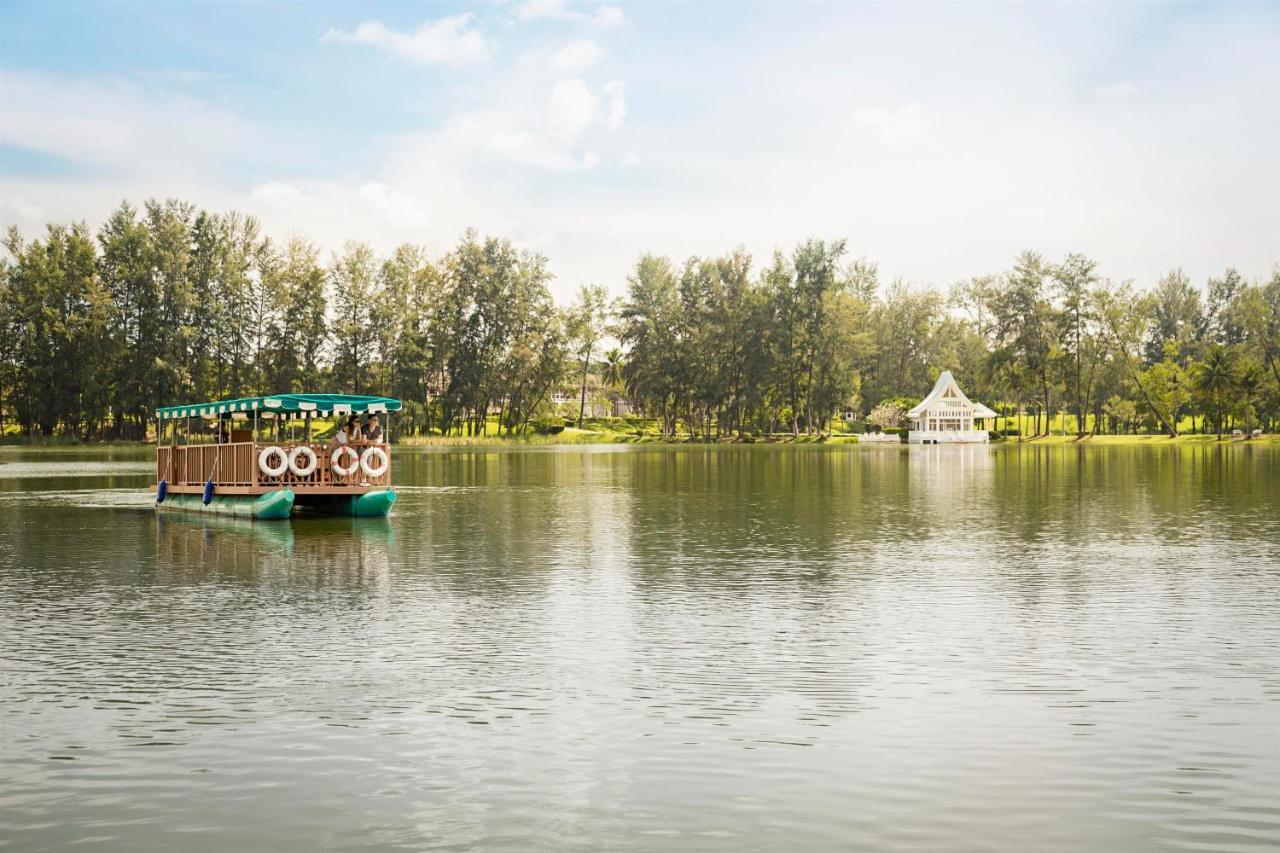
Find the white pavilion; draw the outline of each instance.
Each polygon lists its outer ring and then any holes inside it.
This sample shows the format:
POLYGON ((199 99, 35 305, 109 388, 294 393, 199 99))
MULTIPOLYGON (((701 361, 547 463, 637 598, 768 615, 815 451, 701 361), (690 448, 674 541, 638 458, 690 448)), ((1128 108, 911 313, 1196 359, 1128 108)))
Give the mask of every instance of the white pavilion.
POLYGON ((986 430, 974 430, 974 419, 996 418, 998 414, 982 404, 971 402, 959 387, 950 371, 943 371, 929 394, 907 413, 910 420, 908 442, 922 444, 961 443, 986 443, 990 440, 986 430))

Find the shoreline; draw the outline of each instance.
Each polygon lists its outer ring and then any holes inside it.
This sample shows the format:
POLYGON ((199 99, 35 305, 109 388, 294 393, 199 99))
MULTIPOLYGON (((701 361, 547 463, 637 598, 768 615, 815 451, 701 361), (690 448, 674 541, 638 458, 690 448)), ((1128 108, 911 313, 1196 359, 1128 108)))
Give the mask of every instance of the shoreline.
MULTIPOLYGON (((674 446, 718 446, 855 445, 860 443, 856 434, 838 434, 821 438, 817 436, 773 436, 746 439, 726 438, 711 441, 685 436, 667 438, 654 435, 637 436, 613 432, 575 431, 571 435, 494 436, 419 436, 392 443, 395 448, 533 447, 634 445, 674 446)), ((1046 436, 1023 439, 1008 438, 992 441, 986 446, 999 447, 1070 446, 1141 447, 1194 446, 1241 446, 1280 447, 1280 434, 1266 434, 1246 440, 1242 437, 1225 436, 1219 441, 1215 435, 1181 435, 1176 438, 1148 434, 1144 435, 1046 436)), ((69 451, 99 449, 156 447, 151 441, 113 441, 87 442, 62 438, 30 439, 10 436, 0 441, 0 448, 63 450, 69 451)), ((905 443, 865 442, 869 447, 912 446, 905 443)))

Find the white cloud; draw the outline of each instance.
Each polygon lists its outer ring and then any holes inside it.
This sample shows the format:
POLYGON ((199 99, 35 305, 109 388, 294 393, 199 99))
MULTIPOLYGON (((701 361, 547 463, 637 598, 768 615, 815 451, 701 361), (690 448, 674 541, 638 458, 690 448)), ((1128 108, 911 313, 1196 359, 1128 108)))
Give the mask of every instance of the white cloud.
POLYGON ((30 199, 19 197, 14 197, 7 191, 0 199, 0 210, 12 214, 12 216, 4 216, 5 221, 16 221, 36 223, 36 227, 31 230, 39 232, 39 225, 49 220, 49 213, 37 203, 30 199))
POLYGON ((605 52, 600 46, 590 39, 583 39, 569 43, 555 52, 552 56, 551 61, 552 68, 561 73, 570 74, 580 74, 595 65, 603 56, 605 52))
POLYGON ((1150 89, 1149 85, 1143 83, 1127 80, 1121 80, 1098 88, 1097 93, 1100 97, 1111 99, 1121 99, 1135 96, 1150 89))
POLYGON ((278 181, 270 181, 254 188, 251 193, 253 199, 274 205, 287 204, 298 200, 301 196, 301 191, 294 185, 278 181))
POLYGON ((0 74, 3 109, 0 119, 0 143, 28 149, 84 165, 105 167, 120 173, 156 175, 191 173, 250 152, 255 146, 253 128, 244 120, 224 109, 185 94, 168 91, 162 86, 141 85, 125 79, 68 78, 3 70, 0 74))
POLYGON ((559 171, 584 171, 595 168, 604 160, 595 146, 608 142, 607 132, 616 130, 626 117, 623 82, 614 80, 595 90, 582 78, 563 78, 543 90, 541 107, 536 97, 537 85, 518 79, 510 90, 489 106, 455 117, 439 130, 400 136, 394 143, 394 158, 403 168, 420 171, 422 165, 431 162, 454 165, 453 174, 460 169, 495 178, 506 168, 530 166, 559 171))
POLYGON ((434 64, 455 65, 487 61, 493 53, 490 42, 475 24, 475 17, 469 12, 422 23, 414 32, 404 33, 389 29, 379 21, 365 21, 352 32, 345 32, 332 27, 321 37, 320 42, 337 42, 367 44, 382 50, 399 59, 425 65, 434 64))
POLYGON ((625 22, 624 14, 620 8, 612 6, 603 6, 598 9, 593 17, 592 22, 597 26, 607 28, 619 26, 625 22))
POLYGON ((574 137, 581 133, 599 114, 599 100, 590 90, 585 81, 578 79, 559 80, 553 87, 550 95, 549 124, 553 133, 567 137, 574 137))
POLYGON ((879 107, 856 112, 853 116, 855 125, 870 132, 883 144, 892 146, 922 138, 937 125, 939 118, 938 114, 919 104, 909 104, 893 109, 879 107))
POLYGON ((582 15, 569 7, 566 0, 526 0, 516 9, 516 17, 521 20, 536 20, 540 19, 561 20, 578 20, 582 15))
POLYGON ((337 250, 349 239, 370 241, 384 252, 403 242, 441 246, 462 230, 450 217, 458 216, 460 222, 488 222, 471 201, 464 187, 436 179, 434 174, 407 169, 399 165, 395 175, 376 180, 316 179, 288 182, 273 181, 254 188, 247 198, 230 203, 259 217, 270 235, 283 238, 299 233, 328 250, 337 250))
POLYGON ((417 199, 383 182, 373 181, 362 184, 357 191, 357 195, 372 212, 385 222, 395 223, 401 227, 418 228, 427 226, 430 221, 428 214, 417 199))
POLYGON ((624 14, 620 8, 613 6, 599 6, 593 13, 589 14, 571 7, 566 0, 526 0, 516 8, 515 16, 517 20, 525 21, 534 20, 553 20, 573 22, 588 22, 598 27, 609 28, 620 26, 625 20, 624 14))
POLYGON ((138 78, 155 83, 169 83, 192 84, 218 81, 225 79, 225 75, 193 69, 153 69, 151 70, 141 70, 134 73, 138 78))
POLYGON ((619 80, 612 80, 604 85, 603 92, 608 100, 608 108, 606 120, 609 127, 614 130, 620 127, 626 115, 625 84, 619 80))

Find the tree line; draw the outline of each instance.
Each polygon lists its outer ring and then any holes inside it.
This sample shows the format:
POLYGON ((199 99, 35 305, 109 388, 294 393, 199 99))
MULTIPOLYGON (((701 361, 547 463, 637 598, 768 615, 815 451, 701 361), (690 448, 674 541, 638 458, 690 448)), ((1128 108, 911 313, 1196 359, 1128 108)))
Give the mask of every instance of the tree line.
POLYGON ((823 434, 842 412, 862 417, 879 403, 920 399, 941 369, 950 369, 972 396, 1021 419, 1029 436, 1063 428, 1080 435, 1103 431, 1213 431, 1275 424, 1280 414, 1280 269, 1266 281, 1250 283, 1230 268, 1200 289, 1176 269, 1147 289, 1101 279, 1094 261, 1076 253, 1056 262, 1026 251, 1001 273, 974 277, 944 289, 881 281, 875 263, 850 257, 844 241, 809 240, 758 265, 744 250, 682 262, 646 253, 627 274, 623 297, 614 301, 602 285, 583 286, 567 307, 554 303, 546 258, 471 230, 439 258, 408 244, 381 258, 367 243, 349 242, 327 258, 303 236, 274 242, 251 216, 212 213, 172 200, 120 205, 94 233, 83 223, 49 225, 37 240, 10 229, 0 273, 0 427, 33 435, 67 434, 87 439, 144 437, 155 407, 172 403, 308 390, 382 394, 404 400, 399 433, 481 433, 492 420, 504 434, 520 434, 552 412, 552 396, 573 389, 581 422, 589 392, 623 396, 665 434, 711 438, 781 432, 823 434))

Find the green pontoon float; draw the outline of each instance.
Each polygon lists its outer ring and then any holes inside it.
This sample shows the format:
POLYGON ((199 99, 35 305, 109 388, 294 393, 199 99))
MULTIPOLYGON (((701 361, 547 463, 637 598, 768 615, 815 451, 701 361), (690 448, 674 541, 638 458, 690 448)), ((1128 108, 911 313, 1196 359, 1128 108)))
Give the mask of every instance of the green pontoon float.
POLYGON ((330 515, 365 517, 387 516, 397 497, 391 486, 391 451, 385 441, 367 441, 358 437, 345 444, 317 442, 313 437, 318 420, 336 430, 351 416, 381 415, 401 410, 401 402, 392 398, 336 394, 279 394, 160 408, 157 412, 157 509, 224 514, 264 520, 289 518, 294 510, 330 515))

